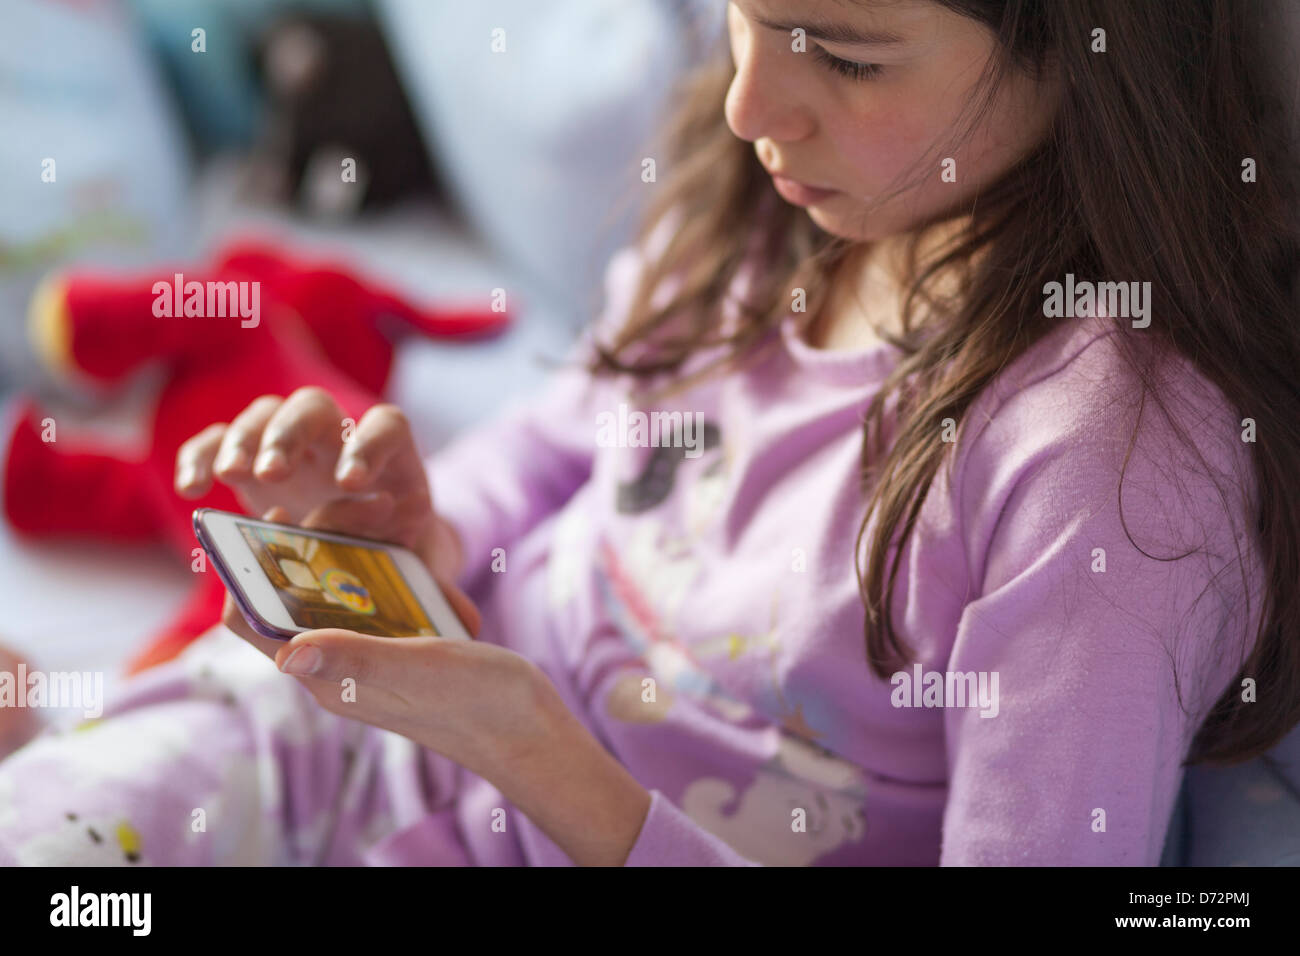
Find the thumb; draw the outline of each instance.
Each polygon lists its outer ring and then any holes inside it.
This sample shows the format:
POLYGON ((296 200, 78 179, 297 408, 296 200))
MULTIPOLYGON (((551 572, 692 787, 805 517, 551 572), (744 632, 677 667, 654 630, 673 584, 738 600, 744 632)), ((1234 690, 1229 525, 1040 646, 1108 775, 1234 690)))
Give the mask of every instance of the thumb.
POLYGON ((307 676, 336 683, 351 678, 359 684, 390 688, 399 688, 410 679, 418 662, 424 666, 446 641, 439 638, 397 638, 373 636, 335 628, 326 628, 300 633, 278 650, 275 657, 276 665, 282 672, 302 677, 307 676))

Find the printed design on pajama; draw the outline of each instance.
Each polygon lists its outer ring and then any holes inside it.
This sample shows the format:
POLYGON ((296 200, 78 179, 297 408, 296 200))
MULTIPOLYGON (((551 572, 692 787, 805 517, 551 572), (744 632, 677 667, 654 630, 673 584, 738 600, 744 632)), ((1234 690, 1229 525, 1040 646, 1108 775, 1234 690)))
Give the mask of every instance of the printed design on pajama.
POLYGON ((807 723, 802 703, 789 701, 780 681, 780 590, 772 592, 768 630, 756 634, 724 633, 687 643, 680 639, 675 624, 688 590, 702 571, 695 544, 720 518, 732 457, 716 425, 706 423, 703 462, 689 464, 680 447, 654 449, 635 481, 617 487, 617 511, 630 516, 647 513, 670 498, 677 481, 692 483, 685 490, 685 531, 677 534, 661 516, 638 522, 615 540, 600 534, 596 540, 597 590, 608 618, 655 679, 656 700, 645 703, 641 675, 631 674, 613 684, 604 703, 609 716, 633 724, 670 721, 675 695, 684 695, 717 714, 719 719, 740 724, 759 716, 769 720, 774 755, 755 768, 744 787, 716 776, 702 776, 687 783, 678 801, 689 817, 745 856, 768 865, 803 865, 865 837, 867 786, 862 770, 818 744, 819 732, 807 723), (748 701, 730 691, 717 679, 720 668, 749 662, 765 671, 757 698, 748 701), (795 832, 790 823, 801 815, 806 830, 795 832))
POLYGON ((0 763, 0 862, 23 865, 264 865, 359 864, 407 829, 427 823, 433 802, 453 803, 456 768, 404 738, 325 711, 296 681, 282 674, 261 653, 221 626, 194 643, 180 658, 135 680, 102 717, 67 731, 46 733, 0 763))

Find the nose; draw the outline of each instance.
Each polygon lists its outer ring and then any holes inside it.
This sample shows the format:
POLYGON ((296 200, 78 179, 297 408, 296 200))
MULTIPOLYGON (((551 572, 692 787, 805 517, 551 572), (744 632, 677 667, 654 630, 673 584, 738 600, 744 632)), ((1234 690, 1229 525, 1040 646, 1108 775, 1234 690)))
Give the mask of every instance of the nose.
POLYGON ((806 138, 814 131, 815 124, 810 110, 800 102, 796 86, 788 74, 794 64, 782 61, 784 54, 791 58, 799 54, 761 45, 752 32, 732 45, 736 70, 725 100, 724 114, 729 127, 737 137, 750 142, 765 138, 780 142, 792 142, 806 138))

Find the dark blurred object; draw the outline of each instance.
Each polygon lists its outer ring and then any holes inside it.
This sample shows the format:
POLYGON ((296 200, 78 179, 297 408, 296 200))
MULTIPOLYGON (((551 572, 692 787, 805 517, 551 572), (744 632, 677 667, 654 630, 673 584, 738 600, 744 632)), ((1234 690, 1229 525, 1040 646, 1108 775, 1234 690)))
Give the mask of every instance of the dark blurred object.
POLYGON ((254 197, 292 204, 309 215, 336 217, 352 215, 361 210, 389 206, 405 198, 441 196, 441 190, 384 39, 369 19, 301 11, 277 19, 258 43, 257 60, 266 95, 265 131, 255 150, 248 186, 254 197))

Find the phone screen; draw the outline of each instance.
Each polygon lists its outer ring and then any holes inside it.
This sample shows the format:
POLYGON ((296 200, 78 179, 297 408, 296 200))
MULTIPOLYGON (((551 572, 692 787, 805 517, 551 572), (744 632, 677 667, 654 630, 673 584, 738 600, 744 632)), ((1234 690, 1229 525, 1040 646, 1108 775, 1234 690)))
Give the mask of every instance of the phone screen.
POLYGON ((382 636, 439 636, 390 555, 381 548, 336 542, 302 534, 235 522, 295 624, 305 628, 337 627, 382 636))

